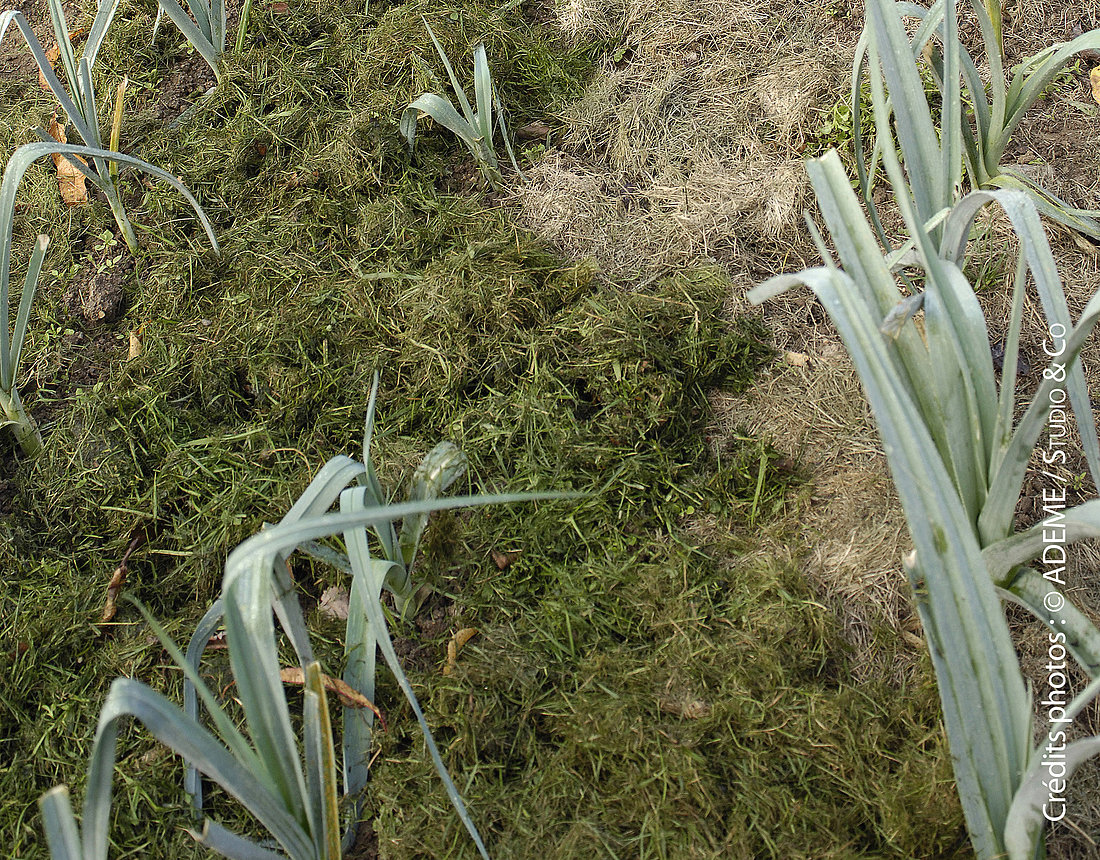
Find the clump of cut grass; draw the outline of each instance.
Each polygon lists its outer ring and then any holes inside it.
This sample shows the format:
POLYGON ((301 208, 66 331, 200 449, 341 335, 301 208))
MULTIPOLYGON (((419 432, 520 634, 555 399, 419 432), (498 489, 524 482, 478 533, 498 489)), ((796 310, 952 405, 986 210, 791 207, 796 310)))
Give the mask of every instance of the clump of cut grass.
POLYGON ((378 57, 378 62, 356 63, 356 75, 347 85, 362 92, 380 108, 384 103, 396 115, 431 82, 420 66, 410 59, 410 51, 426 58, 436 55, 434 47, 421 18, 431 24, 442 50, 451 58, 467 56, 477 44, 483 42, 492 61, 493 80, 514 125, 556 113, 581 95, 600 55, 600 43, 585 39, 572 45, 564 44, 547 29, 528 26, 518 7, 492 7, 470 0, 450 6, 446 17, 423 0, 391 6, 378 15, 376 25, 368 31, 365 49, 378 57))
MULTIPOLYGON (((578 571, 569 563, 552 565, 543 575, 542 613, 529 617, 493 606, 523 574, 483 563, 456 626, 477 618, 481 634, 463 650, 457 674, 443 679, 432 665, 421 676, 432 686, 437 735, 468 768, 480 767, 475 790, 489 840, 500 856, 529 856, 532 843, 546 856, 844 857, 854 850, 887 857, 950 855, 958 839, 962 814, 950 798, 951 773, 940 739, 927 731, 936 721, 935 688, 927 682, 901 689, 881 684, 855 685, 845 671, 845 648, 829 612, 813 601, 798 570, 762 567, 730 568, 715 560, 731 548, 713 544, 693 550, 670 541, 663 551, 624 548, 588 559, 578 571), (559 621, 564 614, 576 624, 572 639, 559 621), (884 767, 882 749, 890 749, 892 762, 884 767)), ((438 819, 439 792, 425 798, 406 789, 429 773, 430 764, 405 731, 385 736, 371 803, 379 813, 378 836, 390 857, 411 859, 439 849, 462 858, 459 832, 438 819)))
POLYGON ((562 112, 562 146, 525 172, 529 181, 512 192, 523 224, 577 256, 591 256, 611 278, 639 283, 681 267, 767 256, 782 258, 796 241, 807 190, 798 155, 807 142, 806 128, 819 104, 841 85, 842 73, 823 46, 831 36, 828 15, 818 4, 786 9, 778 15, 774 6, 673 0, 574 0, 557 5, 560 27, 578 39, 607 38, 614 47, 582 97, 562 112), (815 55, 817 63, 801 62, 805 55, 815 55))

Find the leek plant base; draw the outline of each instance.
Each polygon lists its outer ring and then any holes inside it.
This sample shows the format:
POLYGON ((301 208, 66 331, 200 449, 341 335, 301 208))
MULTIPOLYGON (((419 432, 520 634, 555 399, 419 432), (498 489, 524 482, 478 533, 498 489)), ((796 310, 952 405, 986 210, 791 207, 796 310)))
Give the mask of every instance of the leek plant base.
MULTIPOLYGON (((49 242, 48 236, 39 236, 30 259, 13 325, 10 316, 10 265, 0 265, 0 320, 3 320, 4 330, 0 335, 0 409, 3 413, 0 425, 10 427, 25 454, 33 457, 42 450, 42 437, 33 419, 26 413, 16 388, 16 382, 32 304, 37 288, 38 279, 49 242)), ((4 217, 0 212, 0 231, 4 226, 4 217)), ((10 258, 10 248, 4 258, 5 264, 10 258)), ((0 201, 4 197, 0 189, 0 201)))
MULTIPOLYGON (((222 75, 222 57, 225 51, 227 35, 227 13, 224 0, 188 0, 187 4, 190 16, 177 0, 158 0, 158 9, 152 35, 154 41, 163 15, 167 14, 170 20, 178 27, 189 43, 210 67, 219 81, 222 75)), ((242 49, 251 6, 251 0, 245 0, 240 21, 237 43, 237 52, 242 49)))

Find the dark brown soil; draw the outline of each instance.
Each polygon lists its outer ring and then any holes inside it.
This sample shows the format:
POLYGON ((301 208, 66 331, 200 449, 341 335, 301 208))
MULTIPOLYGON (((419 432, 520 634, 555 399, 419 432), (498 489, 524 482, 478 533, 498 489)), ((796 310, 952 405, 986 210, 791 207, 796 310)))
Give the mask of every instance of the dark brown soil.
POLYGON ((524 18, 529 24, 546 27, 549 31, 552 27, 558 20, 558 16, 553 3, 545 0, 526 0, 521 5, 521 10, 524 18))
POLYGON ((198 98, 215 85, 216 77, 213 71, 201 56, 196 53, 189 56, 183 57, 173 63, 163 86, 156 105, 158 119, 165 123, 175 120, 198 98))
POLYGON ((12 507, 17 488, 15 478, 18 462, 16 448, 14 444, 14 436, 7 431, 3 431, 6 435, 0 439, 0 517, 9 515, 12 511, 12 507))
MULTIPOLYGON (((17 26, 13 23, 6 34, 0 49, 0 80, 13 82, 23 87, 27 81, 33 81, 37 75, 35 61, 23 41, 22 35, 17 32, 17 26)), ((52 38, 46 4, 43 0, 4 0, 0 5, 0 11, 20 11, 27 19, 40 41, 52 38)), ((49 44, 44 42, 43 47, 48 48, 49 44)))
POLYGON ((363 821, 359 826, 354 844, 345 856, 346 860, 375 860, 379 857, 377 836, 374 831, 371 822, 363 821))
MULTIPOLYGON (((1049 515, 1044 510, 1044 490, 1049 494, 1064 494, 1066 500, 1058 503, 1067 509, 1096 498, 1096 489, 1088 477, 1088 465, 1080 451, 1068 447, 1064 449, 1067 462, 1051 466, 1035 465, 1034 461, 1026 476, 1021 496, 1016 507, 1016 531, 1020 532, 1043 521, 1049 515), (1049 476, 1054 474, 1058 479, 1049 476)), ((1047 450, 1041 439, 1038 451, 1047 450)))
POLYGON ((414 620, 417 634, 411 637, 394 637, 393 642, 394 648, 402 663, 403 668, 408 671, 430 671, 439 667, 445 656, 445 642, 449 632, 454 625, 454 619, 457 609, 452 600, 434 591, 429 597, 414 620))
POLYGON ((486 182, 473 157, 467 155, 456 158, 442 175, 438 184, 441 189, 447 193, 459 196, 468 196, 476 193, 486 188, 486 182))
MULTIPOLYGON (((12 83, 21 89, 32 83, 37 88, 39 74, 35 61, 15 23, 8 28, 0 47, 0 83, 12 83)), ((0 11, 19 11, 24 15, 45 51, 55 46, 55 38, 50 19, 46 0, 0 0, 0 11)), ((90 25, 93 16, 84 14, 74 2, 64 2, 63 7, 71 32, 90 25)))
MULTIPOLYGON (((13 23, 8 28, 9 32, 4 34, 3 43, 0 47, 0 80, 11 81, 20 86, 24 85, 26 81, 34 79, 35 71, 34 58, 23 43, 23 35, 17 32, 17 26, 13 23)), ((45 36, 41 21, 45 20, 48 30, 48 16, 44 19, 46 4, 41 0, 23 0, 16 2, 5 0, 0 5, 0 11, 8 12, 13 11, 22 13, 40 40, 45 36)))
MULTIPOLYGON (((102 328, 97 331, 87 332, 76 330, 64 336, 58 352, 64 357, 64 363, 52 374, 47 383, 54 398, 70 397, 77 389, 93 385, 106 377, 110 362, 125 356, 114 333, 108 329, 102 328)), ((39 407, 32 410, 40 424, 48 421, 55 410, 63 407, 50 405, 43 408, 39 407)))
MULTIPOLYGON (((203 58, 195 51, 172 61, 156 101, 156 115, 161 122, 168 124, 179 119, 185 111, 216 84, 216 75, 203 58)), ((237 0, 226 0, 227 26, 227 50, 231 50, 239 27, 241 1, 237 0)), ((174 27, 170 22, 164 22, 163 26, 174 27)))
POLYGON ((66 309, 77 320, 89 325, 112 324, 120 318, 125 308, 125 287, 134 280, 134 262, 123 241, 116 239, 102 241, 80 259, 81 273, 70 282, 63 299, 66 309))

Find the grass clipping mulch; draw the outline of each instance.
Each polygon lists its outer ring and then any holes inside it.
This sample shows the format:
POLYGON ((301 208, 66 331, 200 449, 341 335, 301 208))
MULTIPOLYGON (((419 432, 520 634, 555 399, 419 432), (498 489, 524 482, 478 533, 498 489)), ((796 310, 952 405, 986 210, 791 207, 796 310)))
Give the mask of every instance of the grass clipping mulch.
MULTIPOLYGON (((795 10, 781 4, 684 3, 676 0, 558 0, 558 25, 567 36, 620 42, 582 99, 559 116, 566 126, 560 145, 529 171, 529 182, 512 192, 524 223, 574 256, 593 258, 610 279, 644 286, 667 269, 720 260, 745 289, 773 272, 798 270, 802 209, 813 206, 802 164, 802 157, 834 142, 815 138, 815 115, 846 96, 845 74, 860 22, 829 21, 822 11, 795 10)), ((765 528, 753 559, 780 559, 800 569, 836 619, 850 647, 853 677, 902 685, 928 673, 925 645, 898 562, 909 541, 862 389, 835 333, 807 291, 763 309, 781 351, 790 350, 794 360, 778 362, 756 388, 742 395, 714 394, 710 400, 716 422, 707 435, 718 440, 743 432, 764 435, 813 475, 814 495, 791 516, 765 528)), ((1095 112, 1088 109, 1087 72, 1055 81, 1048 98, 1019 129, 1007 159, 1041 174, 1043 182, 1076 206, 1096 206, 1095 112)), ((1018 7, 1006 25, 1006 49, 1016 62, 1049 44, 1098 26, 1093 12, 1055 1, 1018 7)), ((1100 818, 1094 800, 1100 769, 1092 763, 1074 781, 1076 823, 1050 836, 1051 857, 1100 856, 1091 832, 1100 818)), ((1073 236, 1055 240, 1070 302, 1077 309, 1097 287, 1095 250, 1073 236)), ((1001 258, 974 274, 996 340, 1011 269, 1001 258)), ((1037 626, 1013 613, 1014 630, 1027 676, 1038 683, 1044 647, 1037 626)), ((1092 578, 1097 550, 1085 545, 1075 566, 1073 590, 1080 592, 1092 578)), ((1079 592, 1087 612, 1092 603, 1079 592)))
POLYGON ((837 70, 805 58, 822 54, 818 39, 825 26, 819 13, 799 11, 806 21, 782 20, 780 10, 717 2, 689 3, 677 0, 569 0, 558 5, 559 25, 567 37, 617 39, 620 43, 582 99, 559 115, 567 128, 560 146, 528 171, 528 181, 511 192, 522 222, 575 256, 594 258, 608 278, 635 281, 710 258, 725 262, 760 245, 773 245, 799 224, 808 191, 800 155, 812 110, 838 80, 837 70), (790 31, 777 36, 776 27, 790 31))
MULTIPOLYGON (((816 594, 840 621, 844 637, 853 648, 849 665, 854 677, 904 683, 928 672, 926 648, 898 559, 911 545, 868 405, 852 364, 823 311, 807 292, 786 295, 764 309, 780 356, 753 389, 741 395, 713 394, 717 435, 746 431, 769 439, 778 450, 791 453, 813 477, 813 496, 788 518, 765 527, 755 556, 797 564, 812 582, 816 594)), ((1003 343, 1009 315, 1016 241, 1004 217, 992 210, 979 218, 977 252, 967 270, 988 321, 991 344, 1003 343)), ((1051 860, 1100 856, 1095 839, 1100 815, 1100 763, 1092 759, 1070 781, 1072 817, 1047 835, 1047 855, 1051 860)), ((1042 437, 1017 508, 1017 529, 1029 527, 1042 517, 1037 505, 1052 469, 1059 472, 1063 486, 1076 487, 1073 505, 1096 495, 1079 452, 1062 467, 1041 464, 1042 437)), ((1061 230, 1054 230, 1055 248, 1072 317, 1077 317, 1090 296, 1100 289, 1100 253, 1083 249, 1061 230)), ((1046 359, 1042 345, 1049 336, 1040 304, 1033 294, 1025 302, 1019 379, 1020 414, 1037 386, 1046 359)), ((1038 692, 1045 689, 1049 646, 1046 630, 1025 612, 1010 606, 1007 612, 1024 674, 1038 692)), ((1094 595, 1099 553, 1094 540, 1073 547, 1067 572, 1068 594, 1096 622, 1100 608, 1094 595)), ((1097 383, 1094 345, 1084 355, 1085 372, 1093 389, 1097 383)), ((1086 714, 1080 734, 1100 732, 1100 718, 1095 707, 1086 714)), ((1045 715, 1036 709, 1036 743, 1045 731, 1045 715)), ((1080 690, 1088 679, 1074 670, 1072 683, 1080 690)))

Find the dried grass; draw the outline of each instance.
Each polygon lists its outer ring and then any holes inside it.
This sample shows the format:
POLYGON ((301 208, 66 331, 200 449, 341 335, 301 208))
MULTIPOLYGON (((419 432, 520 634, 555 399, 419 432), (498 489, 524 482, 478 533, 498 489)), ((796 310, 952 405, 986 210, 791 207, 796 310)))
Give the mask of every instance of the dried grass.
POLYGON ((650 280, 676 268, 736 259, 764 236, 776 239, 795 222, 804 207, 806 187, 800 162, 750 163, 723 166, 715 161, 699 165, 678 176, 669 171, 638 174, 555 152, 548 155, 528 173, 528 182, 514 191, 524 223, 574 258, 594 258, 604 276, 620 283, 650 280))
POLYGON ((811 10, 798 13, 805 20, 792 20, 782 4, 688 3, 676 0, 568 0, 557 7, 562 31, 573 38, 619 38, 621 61, 607 64, 582 99, 559 116, 566 128, 561 151, 550 154, 531 170, 528 183, 514 189, 510 198, 522 222, 573 255, 593 258, 610 280, 638 283, 675 267, 734 260, 795 236, 808 190, 799 158, 812 111, 830 91, 839 91, 843 64, 834 53, 820 50, 829 28, 826 16, 811 10))

